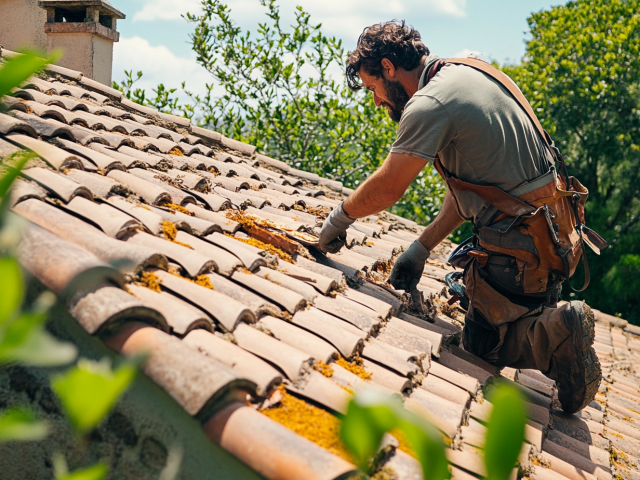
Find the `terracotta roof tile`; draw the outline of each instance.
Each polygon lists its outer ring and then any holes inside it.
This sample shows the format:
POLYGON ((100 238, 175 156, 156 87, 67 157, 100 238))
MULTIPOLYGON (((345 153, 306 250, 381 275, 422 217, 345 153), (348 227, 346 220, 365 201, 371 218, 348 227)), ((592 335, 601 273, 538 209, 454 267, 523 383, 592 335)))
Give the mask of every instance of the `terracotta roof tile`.
POLYGON ((88 292, 83 294, 81 298, 73 298, 69 304, 70 312, 89 334, 95 334, 104 335, 116 331, 133 318, 165 331, 169 331, 169 326, 163 312, 159 311, 156 304, 144 302, 144 299, 137 298, 119 288, 107 285, 98 285, 88 292))
POLYGON ((213 317, 224 330, 232 332, 240 322, 246 321, 251 323, 255 322, 255 316, 250 309, 243 304, 222 293, 215 290, 211 290, 197 284, 160 270, 155 270, 154 273, 158 276, 161 281, 162 288, 168 290, 182 298, 199 307, 213 317))
POLYGON ((213 322, 206 313, 193 306, 166 292, 156 292, 146 287, 133 284, 129 284, 127 288, 132 295, 148 306, 152 306, 161 313, 166 320, 166 331, 180 336, 184 336, 194 329, 201 329, 212 331, 214 327, 213 322))
POLYGON ((140 227, 140 223, 136 219, 105 203, 99 204, 82 197, 75 196, 64 208, 82 217, 99 226, 102 231, 113 238, 121 238, 140 227))
POLYGON ((335 347, 323 340, 319 337, 287 321, 270 316, 266 316, 261 318, 258 324, 263 326, 270 331, 273 336, 279 340, 300 350, 310 355, 315 359, 328 363, 338 358, 339 354, 335 347))
POLYGON ((282 374, 266 362, 229 341, 221 338, 214 334, 200 329, 189 332, 183 340, 184 343, 197 350, 204 355, 212 357, 233 370, 239 375, 252 381, 257 385, 257 394, 262 397, 267 395, 282 382, 282 374))
POLYGON ((119 264, 120 269, 129 273, 140 270, 148 266, 167 268, 167 259, 159 250, 143 246, 128 244, 115 239, 108 236, 96 228, 46 203, 33 199, 22 202, 13 207, 14 211, 34 223, 48 230, 62 239, 90 252, 103 261, 112 264, 119 264))
POLYGON ((234 335, 238 345, 242 348, 254 354, 275 365, 294 383, 303 382, 311 370, 313 361, 313 357, 306 353, 296 348, 278 340, 257 329, 245 324, 238 324, 234 331, 234 335))
POLYGON ((131 356, 146 353, 148 356, 142 367, 143 371, 181 405, 187 413, 201 420, 209 418, 212 412, 231 402, 244 399, 247 393, 255 392, 255 384, 247 379, 244 379, 225 365, 210 357, 202 355, 178 339, 159 330, 139 323, 131 323, 106 341, 107 345, 124 355, 131 356))
POLYGON ((59 295, 79 289, 87 279, 93 279, 100 278, 112 280, 115 284, 124 284, 124 278, 116 269, 105 263, 89 252, 72 244, 33 224, 22 230, 22 235, 18 250, 18 258, 23 267, 49 289, 59 295))
POLYGON ((212 441, 231 453, 267 478, 283 480, 332 480, 340 477, 347 478, 349 473, 355 473, 355 467, 344 460, 292 432, 283 426, 250 408, 238 403, 220 411, 209 419, 204 425, 205 432, 212 441))

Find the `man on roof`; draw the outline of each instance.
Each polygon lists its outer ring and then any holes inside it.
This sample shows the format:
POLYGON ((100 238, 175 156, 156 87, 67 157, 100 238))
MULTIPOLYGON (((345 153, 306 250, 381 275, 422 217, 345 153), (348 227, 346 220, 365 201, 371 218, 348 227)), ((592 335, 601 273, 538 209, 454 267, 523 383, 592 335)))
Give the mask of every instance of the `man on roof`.
POLYGON ((448 186, 440 214, 397 259, 388 282, 421 300, 417 288, 431 250, 467 220, 473 223, 474 238, 461 250, 449 261, 464 269, 463 280, 470 303, 463 332, 463 348, 499 367, 538 369, 557 383, 561 407, 570 414, 583 408, 593 400, 601 379, 601 369, 594 350, 594 318, 590 307, 578 300, 557 307, 563 282, 572 276, 583 250, 582 231, 587 190, 567 174, 563 159, 517 86, 504 74, 478 59, 440 59, 426 48, 418 32, 403 22, 394 21, 366 27, 347 62, 346 75, 350 89, 368 88, 374 96, 376 106, 386 108, 391 119, 399 123, 397 137, 384 164, 326 218, 320 236, 320 250, 336 254, 345 244, 347 228, 357 219, 380 212, 395 204, 423 168, 432 161, 448 186), (556 161, 565 173, 557 173, 556 161))

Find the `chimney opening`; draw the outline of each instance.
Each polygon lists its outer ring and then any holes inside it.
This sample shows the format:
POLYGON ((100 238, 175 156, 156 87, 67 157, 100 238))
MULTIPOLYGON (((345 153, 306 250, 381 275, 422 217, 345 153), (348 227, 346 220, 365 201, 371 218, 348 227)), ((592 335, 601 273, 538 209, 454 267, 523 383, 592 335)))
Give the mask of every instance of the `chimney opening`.
POLYGON ((113 16, 100 14, 99 17, 99 23, 104 26, 108 28, 113 29, 113 16))
POLYGON ((69 9, 55 8, 55 23, 84 23, 87 13, 87 8, 69 9))

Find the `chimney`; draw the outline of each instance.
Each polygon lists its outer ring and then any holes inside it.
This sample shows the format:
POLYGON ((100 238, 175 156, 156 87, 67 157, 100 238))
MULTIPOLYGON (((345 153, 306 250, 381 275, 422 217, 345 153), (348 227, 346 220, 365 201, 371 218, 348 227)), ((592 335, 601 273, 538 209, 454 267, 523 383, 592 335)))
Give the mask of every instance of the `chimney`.
POLYGON ((111 87, 112 77, 113 43, 119 41, 119 34, 116 30, 117 19, 124 19, 125 15, 104 0, 40 0, 38 3, 41 8, 46 10, 46 22, 43 27, 47 38, 47 52, 57 49, 63 50, 63 57, 57 62, 61 66, 82 72, 83 75, 111 87))
POLYGON ((111 87, 113 52, 113 43, 119 41, 119 34, 116 29, 117 19, 124 19, 125 15, 106 1, 98 0, 0 0, 0 45, 9 50, 17 50, 23 48, 35 48, 42 51, 62 50, 63 55, 58 64, 65 67, 82 72, 83 75, 111 87))

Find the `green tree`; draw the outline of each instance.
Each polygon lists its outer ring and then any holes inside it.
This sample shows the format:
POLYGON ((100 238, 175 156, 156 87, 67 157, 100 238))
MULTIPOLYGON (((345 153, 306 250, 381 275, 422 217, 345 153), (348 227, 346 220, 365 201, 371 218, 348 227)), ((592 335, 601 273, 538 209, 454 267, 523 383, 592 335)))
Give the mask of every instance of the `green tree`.
MULTIPOLYGON (((383 162, 395 138, 397 126, 389 119, 385 109, 376 108, 371 95, 367 91, 352 92, 347 88, 342 75, 347 54, 340 40, 323 35, 320 24, 313 26, 309 14, 300 7, 296 7, 294 23, 289 31, 283 28, 276 0, 261 0, 267 16, 256 32, 244 31, 232 21, 230 8, 218 0, 202 0, 200 13, 187 13, 184 18, 195 26, 190 40, 198 61, 211 75, 213 83, 206 85, 206 95, 194 95, 181 84, 191 103, 181 104, 176 97, 177 89, 160 85, 150 94, 133 86, 143 75, 126 72, 127 78, 113 87, 121 89, 131 99, 166 112, 183 115, 204 126, 257 146, 260 152, 282 160, 295 167, 316 173, 327 178, 339 180, 348 187, 356 187, 383 162), (214 96, 214 84, 221 95, 214 96)), ((413 183, 405 198, 392 210, 421 222, 429 222, 440 209, 444 190, 442 182, 429 165, 413 183)))
MULTIPOLYGON (((533 14, 528 20, 532 38, 527 42, 526 53, 521 64, 502 67, 520 86, 558 146, 568 158, 569 170, 591 191, 586 207, 587 223, 613 244, 598 257, 589 253, 592 280, 589 289, 573 298, 583 298, 595 307, 608 312, 615 312, 635 323, 640 323, 640 284, 637 280, 640 270, 640 116, 640 0, 578 0, 533 14)), ((577 276, 574 284, 581 283, 577 276)))

